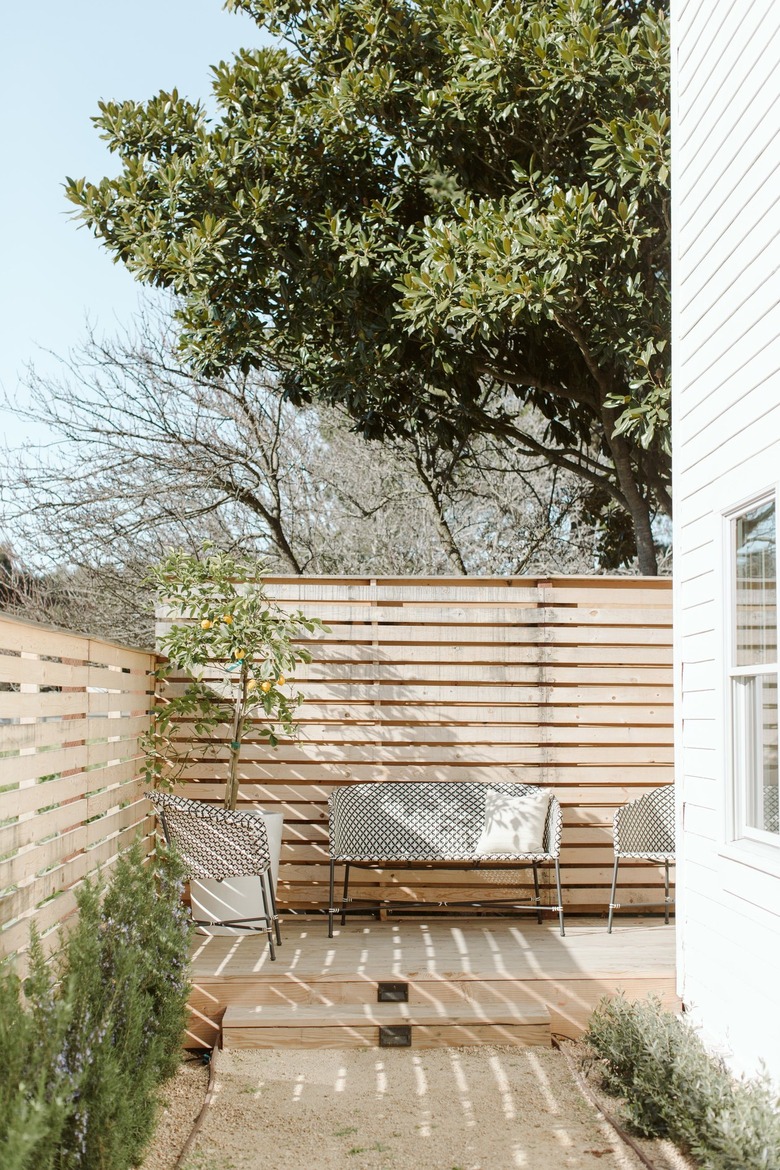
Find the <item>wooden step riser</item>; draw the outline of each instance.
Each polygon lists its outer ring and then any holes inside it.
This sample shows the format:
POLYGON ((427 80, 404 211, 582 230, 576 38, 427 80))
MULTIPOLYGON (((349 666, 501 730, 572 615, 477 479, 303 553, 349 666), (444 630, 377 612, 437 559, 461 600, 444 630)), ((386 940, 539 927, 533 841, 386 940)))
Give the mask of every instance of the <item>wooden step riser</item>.
MULTIPOLYGON (((279 1006, 288 1003, 334 1006, 344 1004, 369 1004, 378 1002, 378 981, 367 980, 287 979, 272 982, 267 976, 262 979, 230 979, 230 1003, 239 1005, 264 1004, 279 1006)), ((528 982, 509 979, 487 980, 465 976, 449 979, 411 978, 407 980, 409 1003, 434 1006, 439 1003, 505 1003, 528 998, 528 982)), ((194 986, 190 1004, 205 1008, 214 997, 210 985, 203 983, 194 986)))
MULTIPOLYGON (((351 1026, 345 1027, 314 1026, 300 1027, 239 1027, 226 1029, 223 1034, 224 1048, 266 1049, 271 1048, 380 1048, 379 1029, 374 1025, 362 1027, 351 1026)), ((461 1026, 452 1024, 430 1025, 413 1025, 411 1033, 411 1049, 485 1045, 511 1045, 519 1047, 539 1046, 550 1047, 550 1025, 539 1023, 525 1025, 491 1024, 461 1026)))
POLYGON ((550 1046, 550 1017, 545 1007, 525 1001, 503 1005, 467 1004, 431 1005, 402 1002, 385 1002, 328 1006, 306 1004, 229 1006, 223 1018, 223 1043, 225 1047, 405 1047, 428 1047, 490 1044, 537 1045, 550 1046))
MULTIPOLYGON (((604 980, 541 978, 537 980, 482 980, 446 981, 410 980, 410 1003, 444 1004, 469 1003, 497 1004, 534 1001, 548 1007, 554 1032, 575 1038, 580 1035, 592 1010, 610 987, 604 980)), ((220 1023, 227 1005, 243 1006, 321 1003, 325 1006, 376 1002, 376 985, 363 981, 343 982, 311 980, 300 982, 285 980, 272 984, 255 979, 233 978, 226 982, 205 982, 194 984, 189 1003, 191 1014, 184 1047, 211 1047, 217 1042, 220 1023), (319 998, 310 999, 310 988, 319 998)), ((639 980, 621 979, 620 986, 631 999, 643 999, 649 994, 657 995, 668 1010, 677 1011, 679 1007, 672 978, 645 978, 639 980)))
MULTIPOLYGON (((228 983, 210 980, 194 984, 189 1000, 190 1016, 184 1047, 211 1047, 217 1041, 220 1023, 227 1005, 242 1007, 261 1005, 280 1007, 287 1005, 318 1005, 326 1007, 377 1003, 378 980, 327 978, 303 980, 284 976, 272 982, 265 973, 262 978, 232 977, 228 983)), ((435 1009, 450 1005, 489 1004, 499 1007, 511 1003, 536 999, 542 1004, 550 991, 549 983, 539 980, 538 997, 527 982, 510 979, 486 980, 463 975, 449 979, 433 978, 408 979, 408 1003, 435 1009)), ((582 989, 578 986, 572 993, 580 997, 582 989)), ((593 1007, 599 996, 593 998, 593 1007)))

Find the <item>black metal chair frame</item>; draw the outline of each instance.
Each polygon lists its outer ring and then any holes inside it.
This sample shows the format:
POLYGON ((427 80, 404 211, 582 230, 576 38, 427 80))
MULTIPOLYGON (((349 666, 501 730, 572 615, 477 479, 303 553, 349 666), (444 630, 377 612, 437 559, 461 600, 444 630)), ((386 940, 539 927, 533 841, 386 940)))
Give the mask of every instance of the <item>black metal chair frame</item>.
POLYGON ((488 869, 511 864, 533 867, 534 904, 520 903, 514 900, 463 901, 443 900, 438 906, 494 908, 535 911, 540 924, 543 910, 557 911, 561 936, 565 935, 559 860, 562 817, 559 803, 551 792, 541 853, 476 855, 475 845, 484 824, 485 793, 488 789, 508 795, 525 796, 547 791, 534 785, 469 782, 443 782, 409 781, 360 784, 335 788, 329 796, 329 850, 330 854, 328 935, 331 939, 336 915, 344 926, 347 913, 379 913, 383 908, 392 907, 395 912, 409 912, 432 904, 428 902, 393 903, 391 899, 362 906, 348 906, 351 868, 375 868, 382 865, 429 866, 444 869, 488 869), (555 870, 556 905, 543 905, 540 898, 539 863, 549 863, 555 870), (386 817, 394 802, 402 811, 390 828, 391 847, 375 851, 383 839, 376 840, 377 818, 386 817), (335 905, 335 864, 345 865, 341 907, 335 905), (448 820, 447 831, 442 832, 442 819, 448 820))
POLYGON ((674 785, 668 785, 652 791, 618 809, 613 820, 614 860, 608 919, 608 933, 612 932, 614 910, 622 907, 616 900, 619 861, 624 858, 641 859, 663 863, 665 870, 664 903, 642 903, 642 906, 663 904, 665 924, 669 924, 671 900, 670 895, 670 865, 675 859, 675 822, 674 785))
POLYGON ((282 942, 271 873, 271 861, 267 830, 262 818, 249 813, 228 810, 161 791, 145 793, 157 812, 166 840, 182 859, 187 877, 220 882, 232 877, 257 876, 260 880, 262 913, 243 919, 192 920, 196 927, 227 926, 243 931, 267 934, 271 961, 276 959, 274 936, 277 946, 282 942))

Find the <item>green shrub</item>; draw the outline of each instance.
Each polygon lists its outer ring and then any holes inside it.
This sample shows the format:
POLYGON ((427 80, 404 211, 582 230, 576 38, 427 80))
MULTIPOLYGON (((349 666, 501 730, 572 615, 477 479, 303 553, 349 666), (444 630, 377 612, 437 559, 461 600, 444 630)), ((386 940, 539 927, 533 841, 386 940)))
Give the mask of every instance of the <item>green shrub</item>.
POLYGON ((722 1060, 708 1053, 698 1036, 672 1013, 663 1010, 659 1001, 653 998, 630 1004, 622 997, 603 1000, 591 1016, 585 1040, 601 1060, 605 1090, 624 1098, 626 1113, 634 1128, 644 1136, 668 1137, 693 1155, 708 1170, 780 1170, 780 1115, 777 1096, 766 1079, 748 1080, 734 1078, 722 1060))
POLYGON ((18 1150, 14 1162, 0 1160, 5 1170, 126 1170, 140 1161, 154 1128, 158 1086, 178 1068, 189 988, 187 974, 190 928, 181 900, 181 870, 173 857, 158 855, 154 864, 144 864, 139 844, 116 863, 111 885, 86 881, 78 893, 78 915, 49 971, 37 948, 21 1002, 18 980, 9 974, 2 983, 0 1003, 9 1009, 4 1048, 12 1056, 0 1073, 0 1103, 8 1102, 0 1128, 0 1153, 18 1150), (36 1146, 25 1152, 19 1136, 29 1124, 36 1146))
POLYGON ((24 984, 12 971, 0 974, 0 1049, 2 1056, 0 1067, 0 1165, 5 1170, 52 1170, 56 1166, 61 1136, 79 1086, 78 1081, 66 1067, 63 1055, 72 1014, 71 1001, 55 994, 52 972, 45 961, 37 936, 34 931, 31 939, 29 975, 24 984))

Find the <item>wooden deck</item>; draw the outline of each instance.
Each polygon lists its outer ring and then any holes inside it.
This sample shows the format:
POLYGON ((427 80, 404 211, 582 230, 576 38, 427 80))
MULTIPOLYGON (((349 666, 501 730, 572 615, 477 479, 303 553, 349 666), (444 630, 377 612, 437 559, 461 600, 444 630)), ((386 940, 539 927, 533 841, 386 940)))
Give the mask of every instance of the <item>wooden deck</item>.
POLYGON ((276 963, 270 961, 264 939, 257 937, 196 937, 193 950, 192 1018, 187 1045, 214 1045, 222 1022, 226 1046, 258 1047, 375 1044, 379 1026, 411 1023, 414 1044, 549 1043, 549 1034, 579 1035, 599 998, 622 990, 631 999, 655 992, 668 1007, 676 1009, 674 926, 654 921, 622 920, 608 936, 604 919, 569 919, 562 939, 555 924, 490 919, 401 919, 341 927, 329 941, 325 919, 305 920, 286 920, 276 963), (406 985, 407 1003, 377 1003, 380 982, 406 985))

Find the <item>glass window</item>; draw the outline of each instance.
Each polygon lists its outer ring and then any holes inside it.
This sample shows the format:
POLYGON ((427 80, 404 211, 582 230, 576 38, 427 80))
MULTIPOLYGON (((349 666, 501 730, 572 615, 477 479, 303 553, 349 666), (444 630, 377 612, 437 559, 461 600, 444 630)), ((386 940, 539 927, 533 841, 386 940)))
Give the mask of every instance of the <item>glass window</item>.
POLYGON ((733 764, 736 814, 736 837, 746 836, 780 844, 780 825, 778 821, 778 722, 777 585, 776 562, 776 505, 774 496, 751 507, 732 520, 733 631, 731 663, 731 688, 733 764))
POLYGON ((756 665, 775 662, 777 654, 776 542, 774 501, 768 501, 737 518, 735 522, 736 666, 756 665))

